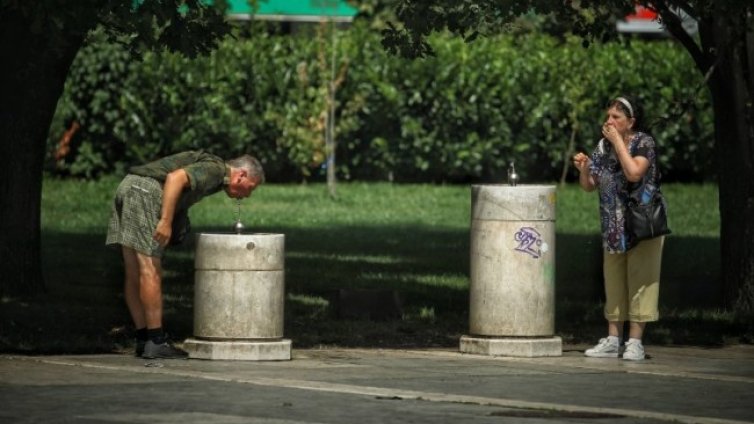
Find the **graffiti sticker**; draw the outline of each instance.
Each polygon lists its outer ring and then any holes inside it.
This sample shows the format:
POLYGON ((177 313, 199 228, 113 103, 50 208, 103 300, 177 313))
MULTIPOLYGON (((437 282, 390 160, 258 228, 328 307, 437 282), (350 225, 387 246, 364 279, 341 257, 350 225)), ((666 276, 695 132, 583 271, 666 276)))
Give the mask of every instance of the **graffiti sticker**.
POLYGON ((514 238, 518 245, 515 250, 531 255, 534 258, 538 258, 548 250, 548 245, 542 239, 540 234, 536 229, 529 227, 522 227, 515 233, 514 238))

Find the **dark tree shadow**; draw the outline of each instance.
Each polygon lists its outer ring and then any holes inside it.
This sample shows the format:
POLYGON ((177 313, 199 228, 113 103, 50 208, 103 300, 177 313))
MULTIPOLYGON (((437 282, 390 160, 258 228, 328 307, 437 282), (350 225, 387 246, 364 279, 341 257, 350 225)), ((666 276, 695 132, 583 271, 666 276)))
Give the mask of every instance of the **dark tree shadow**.
MULTIPOLYGON (((402 347, 457 346, 459 337, 467 331, 468 316, 469 235, 467 230, 416 226, 394 226, 377 225, 322 228, 276 227, 256 228, 254 232, 283 233, 286 238, 285 280, 286 288, 285 337, 292 338, 296 347, 324 345, 374 347, 402 347), (329 303, 333 291, 341 289, 384 289, 396 291, 400 295, 403 318, 385 321, 336 319, 329 303)), ((74 353, 116 351, 130 346, 130 319, 122 296, 123 272, 119 250, 104 247, 104 234, 84 234, 47 231, 43 236, 43 260, 48 292, 34 298, 6 300, 0 312, 0 351, 48 353, 74 353)), ((666 242, 661 290, 661 307, 665 316, 655 332, 657 340, 666 343, 718 344, 741 328, 698 312, 700 308, 719 308, 720 304, 718 239, 670 236, 666 242)), ((556 234, 556 331, 568 342, 590 341, 604 329, 600 306, 603 296, 601 269, 601 244, 598 236, 556 234)), ((164 259, 165 326, 177 341, 193 334, 194 236, 186 244, 170 250, 164 259)), ((195 228, 196 232, 227 232, 227 228, 195 228)))

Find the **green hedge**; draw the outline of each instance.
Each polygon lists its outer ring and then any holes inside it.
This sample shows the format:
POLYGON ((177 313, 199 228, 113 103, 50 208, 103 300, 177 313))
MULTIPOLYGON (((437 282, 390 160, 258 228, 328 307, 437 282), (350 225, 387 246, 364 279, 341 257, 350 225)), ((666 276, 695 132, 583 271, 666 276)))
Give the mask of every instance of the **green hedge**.
MULTIPOLYGON (((434 37, 436 56, 427 60, 407 61, 385 54, 378 35, 358 25, 337 34, 336 55, 337 92, 336 159, 339 178, 408 181, 491 181, 503 179, 508 162, 514 158, 524 181, 551 181, 559 178, 571 138, 580 149, 590 149, 598 137, 606 101, 622 92, 639 96, 652 122, 661 121, 653 130, 660 144, 662 165, 668 180, 712 179, 713 124, 707 90, 695 94, 701 80, 686 52, 671 41, 625 41, 583 48, 577 39, 558 40, 544 35, 513 36, 479 39, 469 45, 456 38, 434 37), (677 102, 694 99, 682 115, 660 120, 679 111, 677 102)), ((122 173, 126 166, 180 150, 202 148, 227 157, 249 152, 261 157, 271 181, 322 179, 326 157, 324 131, 332 42, 329 26, 302 36, 279 36, 258 34, 249 39, 229 39, 210 56, 193 60, 169 53, 150 53, 135 59, 123 47, 95 37, 75 61, 49 137, 51 154, 65 128, 74 120, 82 124, 72 143, 73 152, 50 168, 57 173, 89 177, 105 173, 122 173)))

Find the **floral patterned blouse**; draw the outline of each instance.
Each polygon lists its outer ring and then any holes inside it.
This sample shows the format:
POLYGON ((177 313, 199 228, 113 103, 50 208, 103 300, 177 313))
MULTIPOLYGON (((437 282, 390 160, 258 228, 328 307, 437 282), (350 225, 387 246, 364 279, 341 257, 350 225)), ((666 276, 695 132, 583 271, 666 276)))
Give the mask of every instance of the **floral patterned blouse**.
MULTIPOLYGON (((629 183, 624 174, 613 147, 609 141, 601 139, 591 157, 590 173, 594 180, 599 192, 600 218, 604 249, 609 253, 624 253, 632 246, 630 236, 625 230, 625 213, 629 196, 629 183)), ((646 175, 640 183, 646 188, 653 190, 659 184, 656 166, 656 152, 654 139, 648 134, 641 132, 636 132, 628 144, 628 150, 632 157, 639 156, 646 157, 650 164, 646 175)))

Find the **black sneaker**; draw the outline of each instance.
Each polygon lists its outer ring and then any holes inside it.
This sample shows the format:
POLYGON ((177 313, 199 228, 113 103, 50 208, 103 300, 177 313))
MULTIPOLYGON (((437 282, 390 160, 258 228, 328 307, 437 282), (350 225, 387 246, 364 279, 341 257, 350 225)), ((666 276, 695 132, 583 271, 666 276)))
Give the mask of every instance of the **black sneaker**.
POLYGON ((160 344, 158 344, 151 340, 146 342, 141 357, 147 359, 185 359, 189 356, 187 352, 174 346, 172 342, 168 340, 160 344))
POLYGON ((145 348, 146 341, 142 340, 136 340, 135 349, 135 357, 142 357, 144 352, 145 348))

